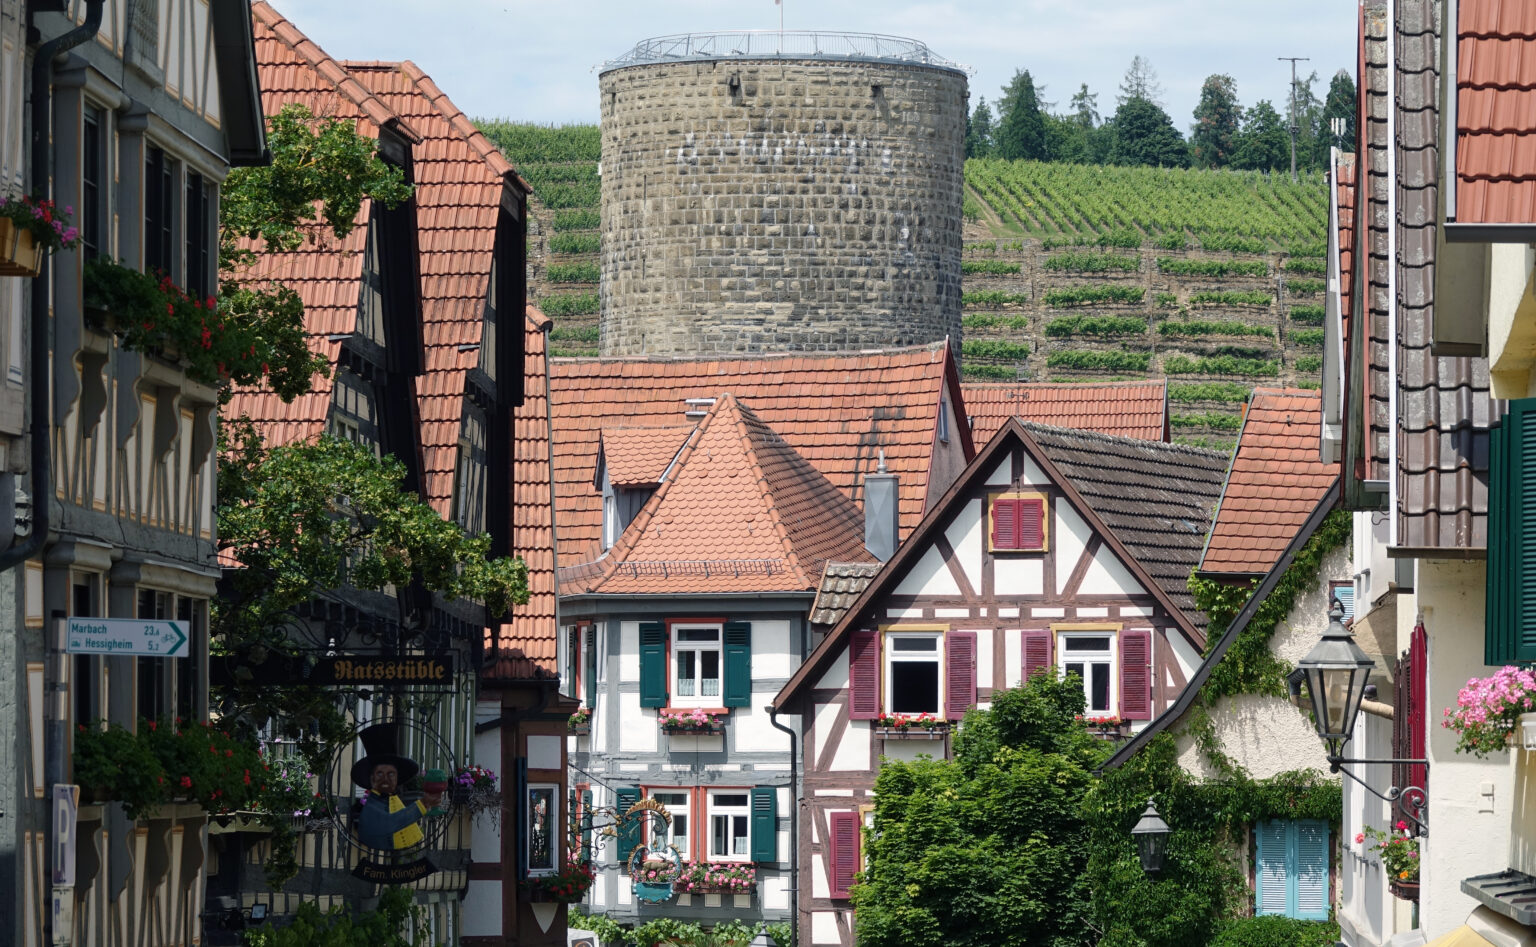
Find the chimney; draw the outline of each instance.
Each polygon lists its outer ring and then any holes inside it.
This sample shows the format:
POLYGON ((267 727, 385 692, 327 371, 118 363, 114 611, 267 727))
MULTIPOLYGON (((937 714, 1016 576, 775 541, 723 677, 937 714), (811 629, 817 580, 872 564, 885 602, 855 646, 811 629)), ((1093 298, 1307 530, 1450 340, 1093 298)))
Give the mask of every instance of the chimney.
POLYGON ((876 473, 866 475, 864 480, 865 544, 870 553, 882 562, 889 560, 896 550, 899 535, 898 478, 887 471, 883 453, 881 449, 876 473))

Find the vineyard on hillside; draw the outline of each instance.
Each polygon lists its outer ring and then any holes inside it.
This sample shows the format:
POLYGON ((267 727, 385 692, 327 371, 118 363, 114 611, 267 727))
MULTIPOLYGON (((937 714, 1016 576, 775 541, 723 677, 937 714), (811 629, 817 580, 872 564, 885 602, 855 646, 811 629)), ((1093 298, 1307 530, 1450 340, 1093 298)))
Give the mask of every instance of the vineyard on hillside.
MULTIPOLYGON (((962 372, 971 381, 1096 381, 1153 376, 1169 378, 1171 422, 1176 440, 1218 447, 1230 446, 1250 390, 1257 385, 1316 386, 1322 351, 1326 186, 1315 172, 1292 185, 1287 175, 973 160, 966 163, 962 372)), ((481 127, 533 186, 528 247, 530 296, 555 322, 551 350, 558 355, 597 354, 600 264, 600 138, 597 126, 552 127, 482 121, 481 127)))

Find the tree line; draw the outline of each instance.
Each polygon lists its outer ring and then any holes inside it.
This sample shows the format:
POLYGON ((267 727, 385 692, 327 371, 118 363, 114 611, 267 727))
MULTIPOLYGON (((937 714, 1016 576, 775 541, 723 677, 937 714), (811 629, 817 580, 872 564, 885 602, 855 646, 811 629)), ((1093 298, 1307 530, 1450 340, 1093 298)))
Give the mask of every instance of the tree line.
MULTIPOLYGON (((965 157, 1054 161, 1085 164, 1140 165, 1275 171, 1290 168, 1289 94, 1277 105, 1263 98, 1245 109, 1238 97, 1235 79, 1222 73, 1205 79, 1187 139, 1161 104, 1162 91, 1150 61, 1136 55, 1118 89, 1114 113, 1101 118, 1097 97, 1084 82, 1061 112, 1044 100, 1028 69, 1017 71, 993 109, 983 96, 966 119, 965 157)), ((1294 89, 1297 131, 1296 162, 1300 171, 1325 168, 1330 146, 1336 144, 1344 151, 1355 150, 1356 92, 1353 78, 1343 69, 1333 76, 1322 100, 1315 90, 1321 82, 1316 72, 1296 81, 1294 89)))

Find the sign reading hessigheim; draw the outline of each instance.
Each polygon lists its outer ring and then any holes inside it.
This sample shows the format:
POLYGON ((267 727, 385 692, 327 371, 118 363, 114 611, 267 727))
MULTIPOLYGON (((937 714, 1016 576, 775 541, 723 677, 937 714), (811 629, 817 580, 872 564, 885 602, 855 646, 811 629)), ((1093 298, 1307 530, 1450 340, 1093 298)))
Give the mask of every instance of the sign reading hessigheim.
POLYGON ((170 620, 71 617, 66 620, 66 649, 68 653, 182 658, 187 656, 189 640, 184 623, 170 620))

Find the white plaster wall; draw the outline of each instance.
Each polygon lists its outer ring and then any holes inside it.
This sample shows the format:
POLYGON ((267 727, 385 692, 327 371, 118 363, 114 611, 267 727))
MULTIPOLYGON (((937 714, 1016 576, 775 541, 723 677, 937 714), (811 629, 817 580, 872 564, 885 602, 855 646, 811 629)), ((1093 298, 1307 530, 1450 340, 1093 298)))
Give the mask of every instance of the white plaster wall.
MULTIPOLYGON (((1352 780, 1346 779, 1342 782, 1343 794, 1337 915, 1344 943, 1350 947, 1378 947, 1401 929, 1396 924, 1395 898, 1390 895, 1385 872, 1378 856, 1354 841, 1367 825, 1385 830, 1391 822, 1389 805, 1366 791, 1352 780)), ((1392 754, 1392 720, 1362 712, 1358 719, 1349 755, 1365 758, 1389 758, 1392 754)), ((1391 784, 1391 767, 1385 763, 1351 768, 1374 788, 1391 784)))
POLYGON ((1508 867, 1514 765, 1508 752, 1497 753, 1484 760, 1454 752, 1457 735, 1439 725, 1443 708, 1455 706, 1457 693, 1471 677, 1486 677, 1493 669, 1483 665, 1485 572, 1483 563, 1419 560, 1416 564, 1415 593, 1398 600, 1399 642, 1405 641, 1418 613, 1422 613, 1429 644, 1427 725, 1430 766, 1429 811, 1433 833, 1423 844, 1420 914, 1422 927, 1431 939, 1458 927, 1478 903, 1460 891, 1460 880, 1472 875, 1494 872, 1508 867))
POLYGON ((1137 595, 1146 594, 1144 589, 1108 546, 1101 546, 1094 559, 1086 571, 1080 587, 1080 593, 1087 595, 1137 595))
POLYGON ((922 740, 892 739, 883 741, 882 755, 885 760, 910 762, 924 756, 937 759, 944 757, 944 740, 922 740))
MULTIPOLYGON (((752 676, 754 681, 753 694, 764 693, 770 698, 776 694, 780 686, 761 683, 766 679, 785 680, 792 674, 794 665, 792 653, 790 623, 787 619, 754 619, 751 623, 752 676)), ((754 697, 753 706, 768 702, 758 700, 754 697)))
POLYGON ((1176 629, 1167 629, 1167 639, 1186 680, 1191 678, 1202 659, 1200 654, 1192 644, 1186 640, 1183 634, 1176 629))
MULTIPOLYGON (((1210 713, 1216 734, 1224 751, 1255 779, 1268 779, 1280 773, 1300 769, 1327 770, 1324 748, 1309 719, 1288 701, 1265 695, 1242 694, 1220 699, 1210 713)), ((1202 778, 1213 778, 1218 775, 1208 767, 1204 755, 1188 736, 1181 734, 1179 763, 1184 769, 1202 778)))
MULTIPOLYGON (((638 634, 639 621, 622 621, 620 625, 619 660, 619 683, 638 683, 640 679, 640 664, 638 634)), ((600 656, 612 652, 607 650, 599 650, 600 656)), ((600 659, 599 668, 604 663, 600 659)))
POLYGON ((1091 537, 1091 530, 1076 510, 1063 500, 1053 503, 1055 524, 1056 593, 1064 593, 1068 582, 1091 537))
MULTIPOLYGON (((788 735, 772 726, 768 714, 761 709, 777 694, 777 687, 753 687, 753 703, 747 707, 732 708, 729 727, 734 749, 740 751, 790 753, 790 739, 788 735)), ((757 660, 754 648, 754 666, 757 660)))
POLYGON ((959 596, 959 588, 944 562, 943 557, 935 547, 930 546, 924 553, 920 560, 908 571, 894 591, 895 595, 922 595, 959 596))
POLYGON ((470 880, 460 911, 461 931, 464 936, 501 936, 501 893, 502 883, 498 880, 470 880))
POLYGON ((815 686, 820 689, 844 689, 848 687, 848 655, 847 648, 845 647, 839 650, 833 661, 815 686))
POLYGON ((659 732, 654 716, 643 712, 638 692, 622 692, 617 695, 619 710, 617 720, 619 733, 618 748, 620 753, 655 753, 658 749, 659 732))
POLYGON ((826 868, 826 857, 814 857, 810 859, 811 866, 812 888, 812 897, 824 899, 830 897, 830 891, 829 880, 826 868))
MULTIPOLYGON (((812 944, 821 944, 836 945, 840 943, 835 911, 816 911, 811 913, 811 938, 812 944)), ((817 897, 826 897, 825 892, 817 895, 817 897)))
POLYGON ((1346 545, 1331 551, 1323 557, 1317 584, 1299 595, 1287 619, 1278 625, 1270 641, 1270 650, 1278 657, 1293 664, 1301 660, 1319 641, 1328 624, 1329 582, 1345 580, 1351 578, 1351 549, 1346 545))
POLYGON ((956 554, 957 560, 973 588, 979 590, 982 586, 982 500, 976 499, 965 503, 945 531, 945 536, 956 554))
POLYGON ((1005 455, 1000 462, 994 466, 986 481, 988 486, 1005 486, 1011 483, 1011 459, 1005 455))
POLYGON ((1047 477, 1039 466, 1026 454, 1023 459, 1023 470, 1022 483, 1043 488, 1053 486, 1052 482, 1047 477))
MULTIPOLYGON (((868 772, 872 769, 871 750, 870 720, 847 721, 847 728, 840 741, 830 767, 834 771, 845 771, 868 772)), ((821 726, 821 717, 818 712, 818 726, 821 726)), ((836 708, 841 712, 842 708, 836 708)))
MULTIPOLYGON (((471 835, 471 857, 474 862, 493 863, 501 861, 500 834, 488 819, 475 818, 471 835)), ((501 771, 501 740, 503 731, 500 727, 475 734, 473 738, 474 759, 482 765, 497 771, 501 771)), ((477 702, 475 714, 477 723, 499 717, 500 709, 494 702, 477 702)), ((499 910, 499 893, 496 902, 499 910)))
POLYGON ((1005 654, 1004 679, 1006 688, 1016 688, 1022 684, 1022 631, 1009 629, 1004 631, 1004 646, 1005 654))
MULTIPOLYGON (((760 880, 758 892, 764 908, 768 910, 789 910, 789 902, 788 879, 787 875, 780 875, 765 877, 760 880)), ((783 842, 781 837, 781 847, 783 842)))
POLYGON ((993 563, 995 593, 1000 596, 1013 595, 1036 595, 1043 594, 1043 560, 1038 558, 1010 558, 998 557, 993 563))
POLYGON ((976 682, 978 689, 991 686, 993 679, 994 651, 994 636, 990 628, 975 630, 976 638, 976 682))

